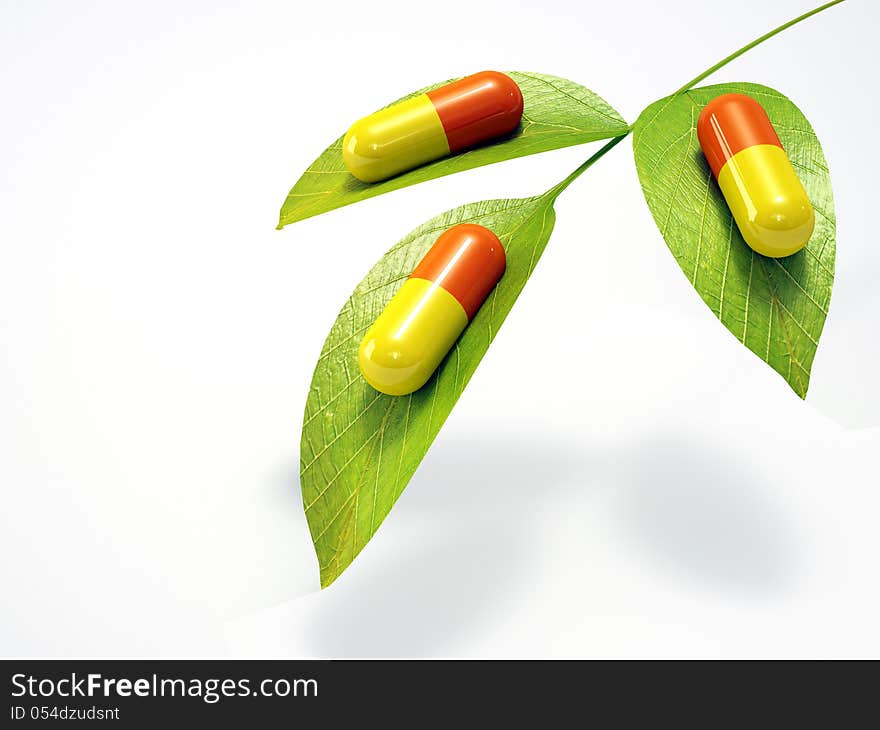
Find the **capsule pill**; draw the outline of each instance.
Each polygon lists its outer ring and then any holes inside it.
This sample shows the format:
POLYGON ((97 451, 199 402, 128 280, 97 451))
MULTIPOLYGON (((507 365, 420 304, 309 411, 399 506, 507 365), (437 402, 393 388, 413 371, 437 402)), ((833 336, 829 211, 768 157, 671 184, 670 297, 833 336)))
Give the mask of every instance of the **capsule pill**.
POLYGON ((774 258, 789 256, 801 250, 810 239, 814 226, 814 210, 808 196, 789 159, 765 110, 757 100, 743 94, 725 94, 714 99, 705 106, 698 119, 697 134, 702 149, 745 242, 757 253, 774 258))
POLYGON ((510 133, 519 125, 523 110, 523 95, 514 80, 501 72, 485 71, 461 79, 393 105, 361 119, 353 124, 343 139, 342 155, 345 166, 356 178, 367 183, 377 182, 437 159, 456 153, 488 140, 510 133))
POLYGON ((358 354, 359 367, 364 377, 373 388, 388 395, 404 395, 420 389, 435 371, 505 271, 506 257, 502 244, 491 230, 475 224, 459 224, 448 229, 439 237, 372 325, 361 342, 358 354))

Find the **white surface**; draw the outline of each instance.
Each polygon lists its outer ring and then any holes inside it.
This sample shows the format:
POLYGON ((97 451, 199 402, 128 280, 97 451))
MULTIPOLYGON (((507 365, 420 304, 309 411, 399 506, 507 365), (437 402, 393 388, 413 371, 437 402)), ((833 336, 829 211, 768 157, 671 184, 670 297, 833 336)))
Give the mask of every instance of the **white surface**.
POLYGON ((372 543, 331 590, 320 592, 297 481, 299 426, 311 372, 326 333, 353 286, 382 252, 421 221, 465 201, 541 193, 592 151, 574 148, 478 170, 375 199, 275 232, 276 212, 297 175, 350 121, 379 104, 433 80, 486 68, 536 70, 573 78, 605 96, 628 119, 736 47, 808 8, 807 2, 742 2, 705 20, 702 3, 493 3, 452 0, 441 13, 415 17, 412 3, 223 3, 5 3, 0 11, 0 252, 0 451, 1 651, 2 655, 623 656, 880 655, 878 424, 880 254, 875 231, 877 149, 864 143, 876 136, 877 5, 850 1, 761 46, 706 82, 748 79, 788 93, 813 122, 831 164, 839 225, 838 274, 807 403, 720 326, 679 273, 641 197, 628 142, 615 149, 559 199, 557 228, 534 277, 417 475, 372 543), (467 39, 464 17, 481 33, 467 39))

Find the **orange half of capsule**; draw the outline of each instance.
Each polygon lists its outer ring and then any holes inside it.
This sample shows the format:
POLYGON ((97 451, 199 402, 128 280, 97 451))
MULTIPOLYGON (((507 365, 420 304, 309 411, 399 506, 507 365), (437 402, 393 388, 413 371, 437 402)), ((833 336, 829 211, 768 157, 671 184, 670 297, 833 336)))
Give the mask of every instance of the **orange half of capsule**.
POLYGON ((705 106, 698 119, 697 132, 701 147, 745 242, 757 253, 774 258, 792 255, 804 247, 811 237, 814 225, 814 211, 808 196, 789 159, 765 110, 755 99, 741 94, 725 94, 714 99, 705 106))
POLYGON ((461 79, 434 90, 400 102, 357 121, 348 131, 343 139, 342 154, 345 167, 362 182, 376 182, 437 159, 511 132, 519 125, 523 111, 523 95, 514 80, 501 72, 485 71, 461 79))
POLYGON ((475 224, 462 224, 451 227, 441 235, 369 329, 360 344, 358 358, 360 370, 369 384, 382 393, 398 396, 414 392, 426 383, 504 273, 507 260, 502 244, 491 230, 475 224))

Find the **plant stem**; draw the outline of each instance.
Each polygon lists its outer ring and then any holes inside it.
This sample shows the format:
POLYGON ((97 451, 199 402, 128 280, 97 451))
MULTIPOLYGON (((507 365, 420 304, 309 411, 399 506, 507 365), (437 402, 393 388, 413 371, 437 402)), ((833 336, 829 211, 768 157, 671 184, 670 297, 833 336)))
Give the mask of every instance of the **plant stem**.
MULTIPOLYGON (((749 43, 723 59, 688 82, 670 96, 675 96, 688 90, 713 73, 758 45, 798 23, 835 5, 839 4, 845 0, 833 0, 783 24, 749 43)), ((629 135, 634 130, 631 124, 624 134, 611 139, 601 148, 563 180, 544 194, 551 197, 553 201, 576 179, 615 146, 629 135)))
POLYGON ((686 91, 713 73, 753 48, 794 25, 837 4, 844 0, 834 0, 818 7, 798 17, 783 24, 749 43, 720 61, 678 89, 673 95, 677 95, 686 91))
POLYGON ((551 196, 552 201, 556 199, 560 193, 564 190, 576 179, 615 146, 629 135, 632 130, 631 126, 625 133, 610 140, 602 147, 564 179, 554 186, 543 195, 551 196))

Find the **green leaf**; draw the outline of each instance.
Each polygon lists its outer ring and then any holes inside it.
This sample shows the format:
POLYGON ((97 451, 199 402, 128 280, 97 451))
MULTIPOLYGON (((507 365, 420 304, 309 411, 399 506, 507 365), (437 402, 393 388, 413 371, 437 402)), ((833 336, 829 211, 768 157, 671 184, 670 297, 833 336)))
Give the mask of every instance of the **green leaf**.
POLYGON ((647 203, 672 254, 705 303, 735 337, 778 372, 801 398, 806 397, 812 364, 828 310, 833 283, 835 255, 835 221, 831 183, 823 152, 810 124, 792 101, 773 89, 752 83, 727 83, 692 90, 661 99, 644 110, 634 126, 633 147, 638 174, 647 203), (702 153, 696 134, 696 122, 703 106, 718 95, 735 92, 752 96, 764 106, 813 204, 816 215, 815 230, 804 250, 784 259, 766 258, 752 251, 743 240, 702 153))
MULTIPOLYGON (((341 152, 341 136, 321 154, 296 183, 282 206, 278 228, 371 197, 451 174, 493 163, 568 146, 614 137, 625 132, 628 126, 617 112, 595 93, 577 84, 557 77, 534 73, 508 72, 520 87, 524 97, 524 112, 521 125, 510 137, 431 163, 382 182, 369 184, 358 181, 344 167, 341 152)), ((445 81, 422 89, 403 98, 409 98, 449 83, 445 81)))
POLYGON ((401 494, 501 326, 543 252, 555 222, 553 203, 565 182, 542 195, 526 199, 494 200, 464 205, 434 218, 404 237, 372 269, 354 291, 340 313, 327 338, 315 370, 305 410, 301 446, 301 484, 305 511, 320 566, 320 581, 324 588, 335 580, 366 545, 401 494), (443 230, 462 222, 475 222, 492 229, 504 244, 508 260, 505 274, 428 383, 413 394, 397 397, 384 395, 371 388, 360 374, 356 354, 363 335, 443 230))

